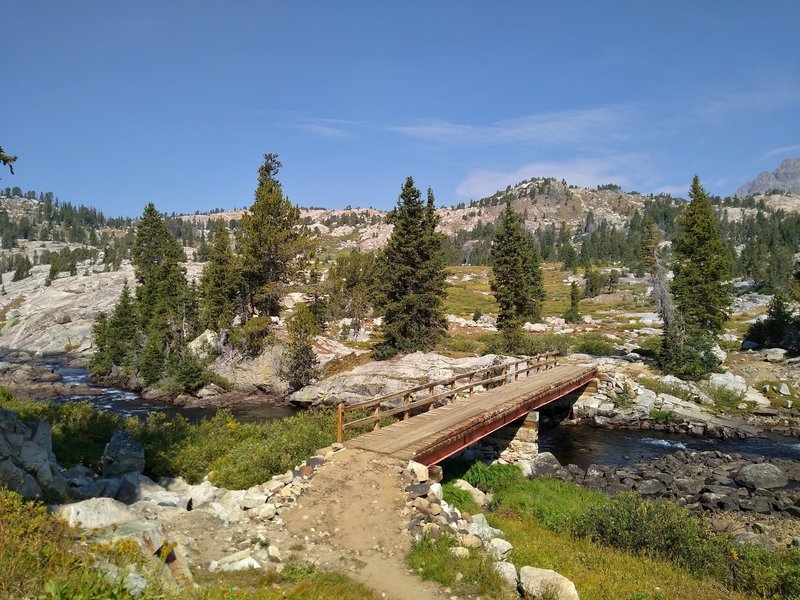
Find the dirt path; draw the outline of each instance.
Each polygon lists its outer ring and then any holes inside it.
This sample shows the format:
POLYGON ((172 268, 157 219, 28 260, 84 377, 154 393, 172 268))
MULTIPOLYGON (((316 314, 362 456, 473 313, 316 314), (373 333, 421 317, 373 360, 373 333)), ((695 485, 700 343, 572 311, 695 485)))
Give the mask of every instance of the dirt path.
POLYGON ((406 504, 399 473, 401 465, 385 456, 359 450, 347 449, 336 454, 314 477, 310 488, 300 497, 296 506, 284 513, 287 530, 293 537, 293 551, 314 559, 321 567, 342 570, 377 591, 397 600, 412 600, 446 597, 443 589, 436 584, 422 580, 410 571, 405 559, 412 539, 403 533, 406 504))

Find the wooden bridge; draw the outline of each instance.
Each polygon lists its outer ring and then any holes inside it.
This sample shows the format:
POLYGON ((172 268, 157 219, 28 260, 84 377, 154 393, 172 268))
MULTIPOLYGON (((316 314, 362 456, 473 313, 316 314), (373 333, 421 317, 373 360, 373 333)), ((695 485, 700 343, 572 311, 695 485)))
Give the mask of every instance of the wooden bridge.
POLYGON ((565 396, 590 382, 596 375, 596 368, 558 364, 556 354, 548 353, 470 372, 443 380, 430 382, 379 398, 347 406, 338 404, 338 439, 342 443, 345 431, 373 425, 374 430, 345 442, 347 447, 363 449, 429 465, 437 463, 534 410, 565 396), (381 427, 381 421, 401 415, 403 420, 381 427), (368 413, 346 422, 349 412, 368 413))

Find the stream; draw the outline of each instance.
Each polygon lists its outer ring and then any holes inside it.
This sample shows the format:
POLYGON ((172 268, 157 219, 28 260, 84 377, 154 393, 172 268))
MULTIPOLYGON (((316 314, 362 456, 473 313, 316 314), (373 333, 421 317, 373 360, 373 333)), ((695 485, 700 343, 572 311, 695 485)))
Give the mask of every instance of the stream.
MULTIPOLYGON (((727 453, 738 452, 746 456, 763 456, 767 458, 782 458, 800 461, 800 440, 776 435, 745 439, 724 439, 701 438, 655 431, 615 430, 596 428, 588 426, 558 425, 551 422, 542 423, 539 438, 539 450, 553 453, 562 464, 575 464, 585 469, 591 464, 633 464, 650 460, 662 455, 680 450, 700 451, 717 450, 727 453)), ((62 397, 60 401, 87 400, 95 404, 98 409, 109 411, 125 416, 145 417, 149 412, 158 411, 171 417, 179 414, 194 422, 217 413, 217 408, 187 408, 156 400, 146 401, 136 393, 116 388, 101 388, 102 395, 62 397)), ((298 409, 288 406, 265 404, 261 405, 236 405, 229 408, 238 419, 245 422, 253 422, 282 418, 296 413, 298 409)), ((87 381, 88 370, 68 367, 57 362, 38 363, 53 368, 62 378, 63 383, 96 387, 87 381)))

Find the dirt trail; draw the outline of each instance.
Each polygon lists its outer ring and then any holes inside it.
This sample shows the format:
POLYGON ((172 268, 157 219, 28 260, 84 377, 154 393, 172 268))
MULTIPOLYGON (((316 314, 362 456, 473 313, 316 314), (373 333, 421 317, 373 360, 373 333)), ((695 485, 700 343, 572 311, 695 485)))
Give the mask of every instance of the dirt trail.
POLYGON ((410 571, 405 559, 412 539, 401 533, 405 524, 403 513, 406 506, 397 462, 384 456, 360 450, 348 449, 335 454, 313 478, 309 489, 299 498, 298 503, 283 515, 298 553, 315 559, 320 566, 344 571, 373 589, 397 600, 412 600, 446 597, 444 590, 436 584, 422 580, 410 571))

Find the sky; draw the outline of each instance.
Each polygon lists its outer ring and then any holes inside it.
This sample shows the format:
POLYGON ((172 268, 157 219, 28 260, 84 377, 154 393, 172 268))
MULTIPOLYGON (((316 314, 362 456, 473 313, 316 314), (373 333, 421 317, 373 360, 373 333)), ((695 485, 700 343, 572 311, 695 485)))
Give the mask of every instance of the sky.
POLYGON ((164 213, 250 206, 264 153, 278 153, 283 166, 278 176, 289 199, 303 206, 392 208, 407 175, 422 189, 432 187, 441 206, 480 198, 530 177, 555 177, 583 187, 615 182, 628 191, 684 195, 696 173, 710 193, 726 196, 762 171, 775 169, 782 159, 800 156, 800 46, 797 42, 800 2, 722 0, 651 2, 414 1, 244 1, 0 0, 3 58, 0 69, 0 147, 18 157, 14 175, 0 171, 0 185, 53 192, 63 200, 95 206, 110 215, 138 215, 150 200, 164 213))

